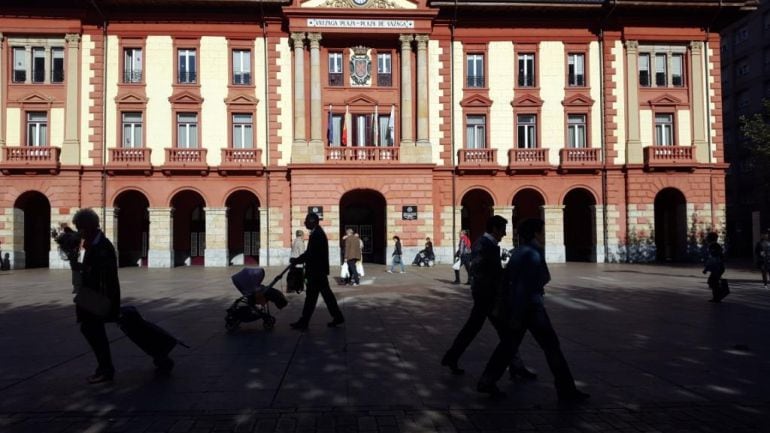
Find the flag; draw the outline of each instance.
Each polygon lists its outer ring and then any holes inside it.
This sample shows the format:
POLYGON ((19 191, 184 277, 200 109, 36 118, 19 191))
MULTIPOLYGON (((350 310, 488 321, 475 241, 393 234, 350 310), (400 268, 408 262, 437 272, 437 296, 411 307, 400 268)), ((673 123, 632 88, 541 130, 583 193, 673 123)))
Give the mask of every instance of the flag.
POLYGON ((328 114, 327 129, 327 145, 331 146, 332 144, 333 133, 332 131, 333 125, 332 106, 330 103, 329 108, 328 114))
POLYGON ((372 145, 376 146, 380 144, 379 143, 378 138, 379 140, 378 131, 378 122, 377 109, 375 106, 375 111, 373 115, 372 130, 372 145))
POLYGON ((342 124, 341 139, 341 145, 343 146, 347 146, 347 127, 348 113, 346 112, 345 116, 344 116, 342 124))
POLYGON ((394 133, 395 111, 395 107, 396 106, 392 105, 389 119, 388 123, 387 140, 387 145, 392 146, 394 145, 394 137, 395 131, 394 133))

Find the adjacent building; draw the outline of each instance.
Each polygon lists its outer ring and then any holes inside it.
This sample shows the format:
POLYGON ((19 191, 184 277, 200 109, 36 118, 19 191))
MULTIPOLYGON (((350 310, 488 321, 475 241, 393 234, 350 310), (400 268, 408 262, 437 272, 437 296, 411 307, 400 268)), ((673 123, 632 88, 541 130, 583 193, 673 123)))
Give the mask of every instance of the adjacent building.
POLYGON ((76 208, 93 207, 101 213, 106 234, 116 242, 122 265, 166 267, 181 265, 282 264, 288 261, 291 238, 307 212, 318 212, 336 254, 342 230, 352 226, 363 238, 365 260, 382 263, 389 258, 393 235, 401 237, 407 258, 432 238, 439 261, 450 262, 461 228, 479 237, 489 214, 504 214, 512 223, 538 215, 546 220, 548 261, 684 261, 698 249, 705 230, 722 230, 725 223, 725 164, 723 148, 719 30, 757 5, 755 1, 551 0, 532 1, 404 0, 165 0, 7 1, 0 10, 0 247, 15 268, 63 266, 49 236, 50 228, 70 219, 76 208))

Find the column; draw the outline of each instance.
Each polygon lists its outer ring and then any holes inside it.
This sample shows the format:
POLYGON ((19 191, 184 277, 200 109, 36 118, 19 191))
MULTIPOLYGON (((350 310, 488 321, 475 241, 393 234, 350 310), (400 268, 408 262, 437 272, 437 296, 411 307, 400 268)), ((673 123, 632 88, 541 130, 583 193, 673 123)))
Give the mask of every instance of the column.
POLYGON ((118 232, 120 209, 113 207, 107 207, 104 214, 105 216, 105 220, 102 224, 104 232, 106 236, 113 244, 117 252, 118 249, 118 232))
POLYGON ((703 42, 697 41, 692 41, 690 45, 691 53, 691 77, 692 101, 693 139, 692 144, 696 161, 700 163, 708 163, 710 150, 707 143, 708 123, 706 117, 706 108, 708 101, 706 87, 705 85, 706 81, 703 59, 703 42))
POLYGON ((210 208, 208 207, 204 209, 205 213, 205 225, 206 235, 204 257, 205 267, 225 267, 229 265, 227 242, 228 232, 227 207, 217 208, 210 208))
POLYGON ((25 59, 26 65, 25 84, 28 84, 32 82, 32 67, 31 69, 32 61, 32 46, 25 46, 25 59))
POLYGON ((563 205, 546 205, 542 207, 545 224, 545 249, 546 261, 550 263, 564 263, 566 260, 563 230, 563 205))
POLYGON ((429 135, 429 111, 428 88, 428 70, 427 47, 429 36, 425 35, 417 35, 415 37, 417 48, 417 145, 430 146, 429 135))
POLYGON ((305 33, 292 33, 291 38, 293 42, 294 50, 294 144, 306 144, 306 129, 305 106, 305 96, 304 75, 305 71, 304 62, 304 45, 305 33))
POLYGON ((411 67, 411 43, 413 39, 413 35, 402 35, 398 38, 401 42, 401 105, 400 109, 401 115, 401 146, 414 144, 412 125, 413 123, 412 112, 412 90, 411 67))
POLYGON ((148 265, 149 268, 170 268, 174 266, 173 237, 173 208, 168 208, 164 207, 160 208, 150 207, 148 209, 150 225, 149 232, 148 265))
POLYGON ((24 235, 25 231, 24 222, 24 212, 21 208, 12 207, 12 220, 10 245, 4 246, 4 251, 10 249, 10 257, 9 257, 12 269, 24 269, 26 266, 24 243, 24 235))
POLYGON ((67 55, 67 64, 65 70, 66 88, 65 111, 65 121, 64 140, 61 153, 60 160, 62 164, 73 165, 78 165, 80 162, 80 145, 78 135, 78 117, 79 113, 78 98, 78 86, 79 67, 78 67, 80 43, 81 39, 79 34, 68 34, 65 36, 67 55))
POLYGON ((261 206, 258 208, 260 225, 259 226, 259 266, 268 266, 271 264, 267 262, 267 248, 268 244, 267 241, 269 234, 269 227, 267 226, 268 214, 268 209, 266 203, 265 206, 261 206))
POLYGON ((323 116, 321 96, 321 82, 320 59, 320 41, 322 37, 320 33, 308 33, 308 38, 310 42, 310 74, 311 72, 310 83, 311 123, 311 142, 318 144, 322 144, 322 122, 323 116))
POLYGON ((640 138, 639 111, 638 88, 639 88, 638 77, 638 41, 626 41, 626 90, 627 94, 626 103, 627 129, 626 157, 626 162, 630 164, 643 164, 642 145, 640 138))
POLYGON ((50 77, 52 72, 51 67, 51 58, 50 60, 51 52, 51 46, 45 46, 44 49, 44 84, 50 84, 50 77))
POLYGON ((593 251, 591 259, 596 263, 605 263, 604 234, 604 212, 603 205, 598 204, 591 206, 591 211, 594 224, 592 228, 592 239, 594 239, 593 251))
MULTIPOLYGON (((0 84, 0 107, 5 107, 4 100, 5 95, 3 91, 6 86, 5 76, 6 62, 4 61, 7 54, 3 52, 4 35, 0 31, 0 84)), ((4 120, 5 110, 0 108, 0 148, 5 147, 5 130, 4 126, 5 122, 4 120)))

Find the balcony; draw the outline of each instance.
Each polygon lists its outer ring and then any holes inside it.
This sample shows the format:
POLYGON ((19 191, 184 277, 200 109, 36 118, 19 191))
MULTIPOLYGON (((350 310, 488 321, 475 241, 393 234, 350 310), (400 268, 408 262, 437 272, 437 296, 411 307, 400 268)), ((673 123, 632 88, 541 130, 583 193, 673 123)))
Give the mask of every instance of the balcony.
POLYGON ((0 170, 4 174, 10 174, 13 172, 32 173, 39 172, 47 172, 54 174, 58 172, 60 165, 60 154, 61 150, 59 147, 45 146, 10 146, 2 148, 2 161, 0 161, 0 170))
POLYGON ((522 171, 545 171, 552 168, 549 159, 549 149, 545 148, 515 148, 509 150, 508 154, 509 158, 508 170, 511 172, 522 171))
POLYGON ((599 148, 564 148, 560 150, 560 169, 572 169, 597 170, 601 168, 601 153, 599 148))
POLYGON ((264 170, 264 166, 262 162, 262 150, 253 148, 223 148, 221 151, 221 162, 218 170, 221 174, 226 175, 232 173, 259 173, 264 170))
POLYGON ((488 171, 486 170, 497 171, 499 168, 497 161, 497 149, 491 149, 486 148, 482 149, 459 149, 457 153, 458 163, 458 168, 462 171, 473 170, 488 171))
POLYGON ((657 169, 692 169, 696 162, 693 156, 693 147, 689 146, 648 146, 644 148, 644 160, 645 168, 652 170, 657 169))
POLYGON ((109 148, 109 159, 107 165, 107 170, 112 174, 119 171, 142 171, 148 174, 152 171, 151 158, 151 148, 109 148))
POLYGON ((200 171, 203 175, 207 174, 209 168, 206 161, 207 153, 207 149, 201 148, 165 148, 165 163, 162 169, 167 174, 173 171, 200 171))
POLYGON ((325 160, 329 163, 385 163, 387 164, 399 162, 399 147, 386 147, 374 146, 352 147, 333 147, 325 147, 325 160))

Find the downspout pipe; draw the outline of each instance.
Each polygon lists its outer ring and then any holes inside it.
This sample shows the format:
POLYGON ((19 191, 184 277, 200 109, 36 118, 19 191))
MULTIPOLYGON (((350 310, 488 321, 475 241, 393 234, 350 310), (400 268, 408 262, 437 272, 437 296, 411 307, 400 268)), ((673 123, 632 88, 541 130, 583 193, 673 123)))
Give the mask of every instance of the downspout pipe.
POLYGON ((107 142, 106 131, 107 101, 107 86, 108 72, 107 68, 108 50, 108 19, 96 3, 96 0, 90 0, 91 4, 102 19, 103 53, 102 65, 103 69, 102 86, 102 120, 101 124, 102 132, 101 173, 101 182, 102 220, 103 228, 106 228, 107 188, 107 174, 106 170, 107 156, 107 151, 106 146, 107 142))
POLYGON ((265 126, 264 130, 265 138, 265 147, 266 163, 265 174, 266 178, 265 201, 266 210, 265 215, 266 232, 265 247, 265 262, 266 266, 270 266, 270 172, 270 142, 269 119, 268 78, 269 77, 268 52, 268 43, 266 27, 266 21, 264 11, 263 2, 260 0, 260 15, 264 48, 263 49, 263 65, 265 76, 264 96, 265 106, 265 126))
POLYGON ((600 124, 601 132, 602 160, 602 175, 601 179, 602 195, 602 202, 603 216, 602 214, 603 234, 604 262, 609 262, 609 247, 608 243, 609 239, 608 229, 609 225, 608 216, 608 205, 607 201, 608 191, 607 146, 605 132, 606 134, 605 118, 606 114, 605 73, 605 59, 604 55, 605 41, 605 34, 604 29, 617 4, 617 0, 612 0, 612 8, 602 18, 599 25, 599 44, 600 72, 599 76, 600 82, 600 112, 601 120, 600 124))
POLYGON ((455 76, 454 71, 455 57, 454 53, 455 31, 458 9, 457 0, 455 0, 453 15, 450 25, 450 100, 451 107, 449 111, 450 113, 450 160, 452 165, 451 178, 452 204, 452 244, 450 252, 453 251, 457 243, 457 239, 456 202, 456 176, 455 147, 455 128, 454 124, 455 118, 454 114, 455 110, 455 76))

